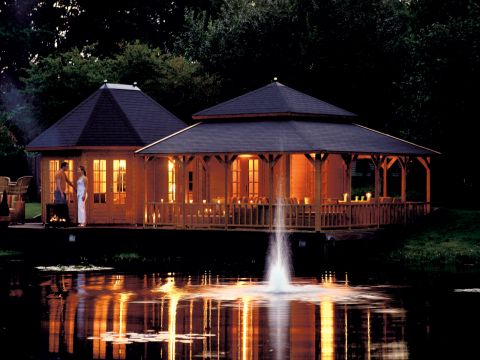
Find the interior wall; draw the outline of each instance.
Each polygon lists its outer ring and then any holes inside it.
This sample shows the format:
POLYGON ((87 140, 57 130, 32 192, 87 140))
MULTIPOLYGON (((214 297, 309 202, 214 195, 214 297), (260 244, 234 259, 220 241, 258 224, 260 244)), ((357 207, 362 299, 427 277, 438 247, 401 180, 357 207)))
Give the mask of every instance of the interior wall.
POLYGON ((306 158, 303 154, 292 154, 290 160, 290 197, 297 200, 300 203, 313 203, 314 193, 314 168, 310 162, 306 158))
POLYGON ((344 162, 341 156, 337 154, 329 154, 326 162, 324 171, 325 187, 324 198, 332 199, 334 200, 343 199, 343 194, 345 191, 344 187, 345 171, 345 167, 344 162))

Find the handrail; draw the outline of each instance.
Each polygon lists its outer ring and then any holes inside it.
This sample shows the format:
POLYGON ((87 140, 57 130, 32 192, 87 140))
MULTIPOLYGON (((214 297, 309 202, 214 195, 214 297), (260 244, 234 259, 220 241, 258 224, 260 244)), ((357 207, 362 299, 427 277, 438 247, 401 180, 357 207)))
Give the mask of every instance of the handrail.
MULTIPOLYGON (((270 228, 270 211, 275 211, 279 206, 283 208, 284 220, 285 229, 298 230, 315 230, 316 213, 314 204, 274 204, 236 203, 227 205, 216 203, 187 203, 183 205, 178 203, 147 202, 146 226, 183 226, 187 228, 239 228, 266 229, 270 228)), ((325 204, 320 205, 320 222, 322 230, 357 228, 365 228, 377 226, 412 223, 429 212, 430 204, 425 202, 388 203, 362 202, 360 203, 325 204)))

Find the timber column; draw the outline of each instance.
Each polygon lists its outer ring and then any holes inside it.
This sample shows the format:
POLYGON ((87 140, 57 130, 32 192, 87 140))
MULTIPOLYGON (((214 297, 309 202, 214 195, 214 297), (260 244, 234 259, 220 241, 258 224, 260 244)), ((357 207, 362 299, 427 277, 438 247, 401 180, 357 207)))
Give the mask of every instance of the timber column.
POLYGON ((323 164, 329 154, 321 153, 317 153, 314 158, 315 178, 315 231, 320 232, 322 227, 322 190, 323 168, 323 164))

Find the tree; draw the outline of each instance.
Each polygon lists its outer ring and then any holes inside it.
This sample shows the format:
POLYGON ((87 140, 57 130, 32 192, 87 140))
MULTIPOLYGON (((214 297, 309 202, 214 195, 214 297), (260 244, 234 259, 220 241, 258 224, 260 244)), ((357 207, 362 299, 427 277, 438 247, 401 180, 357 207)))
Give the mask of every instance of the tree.
POLYGON ((445 24, 438 22, 426 26, 411 34, 405 38, 405 46, 409 55, 405 64, 403 76, 398 85, 400 96, 396 101, 396 118, 398 122, 395 126, 398 132, 408 138, 439 150, 444 154, 440 159, 439 168, 442 173, 442 182, 437 182, 444 199, 455 202, 480 200, 480 176, 469 155, 474 153, 478 135, 473 129, 478 107, 480 71, 480 16, 475 16, 453 19, 445 24))
POLYGON ((176 51, 203 64, 208 71, 219 73, 228 85, 222 95, 226 98, 265 84, 277 76, 280 81, 325 100, 365 116, 370 125, 384 129, 386 120, 392 113, 391 102, 392 84, 398 75, 396 64, 398 60, 397 43, 407 26, 405 7, 401 2, 378 0, 328 0, 324 1, 270 0, 249 1, 245 0, 225 0, 218 15, 189 10, 186 15, 186 29, 176 44, 176 51))
POLYGON ((77 49, 39 59, 37 63, 31 65, 24 80, 26 85, 26 93, 32 97, 37 110, 37 117, 43 127, 50 125, 56 121, 86 98, 89 94, 98 89, 105 79, 113 83, 123 83, 132 84, 136 81, 140 88, 171 111, 188 120, 192 112, 201 108, 203 104, 218 93, 220 85, 219 79, 215 76, 205 73, 199 64, 188 60, 182 57, 164 53, 158 48, 152 48, 147 45, 138 42, 122 45, 119 53, 110 57, 101 57, 94 55, 97 51, 93 45, 81 50, 77 49))

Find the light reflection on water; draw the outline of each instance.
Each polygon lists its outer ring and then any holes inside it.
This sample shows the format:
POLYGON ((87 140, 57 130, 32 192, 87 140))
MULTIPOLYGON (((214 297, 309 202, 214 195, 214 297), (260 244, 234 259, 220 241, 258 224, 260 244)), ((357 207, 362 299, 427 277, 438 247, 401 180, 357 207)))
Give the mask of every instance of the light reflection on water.
POLYGON ((43 331, 48 334, 48 353, 61 355, 81 353, 91 359, 126 359, 130 358, 157 359, 219 359, 223 358, 240 359, 364 358, 405 359, 409 356, 404 336, 405 314, 403 309, 396 307, 391 299, 377 288, 351 287, 345 273, 340 280, 332 273, 327 273, 319 279, 293 278, 292 292, 277 294, 269 292, 265 284, 249 278, 229 279, 206 275, 199 278, 152 274, 142 276, 111 274, 72 274, 46 276, 42 283, 43 331))

